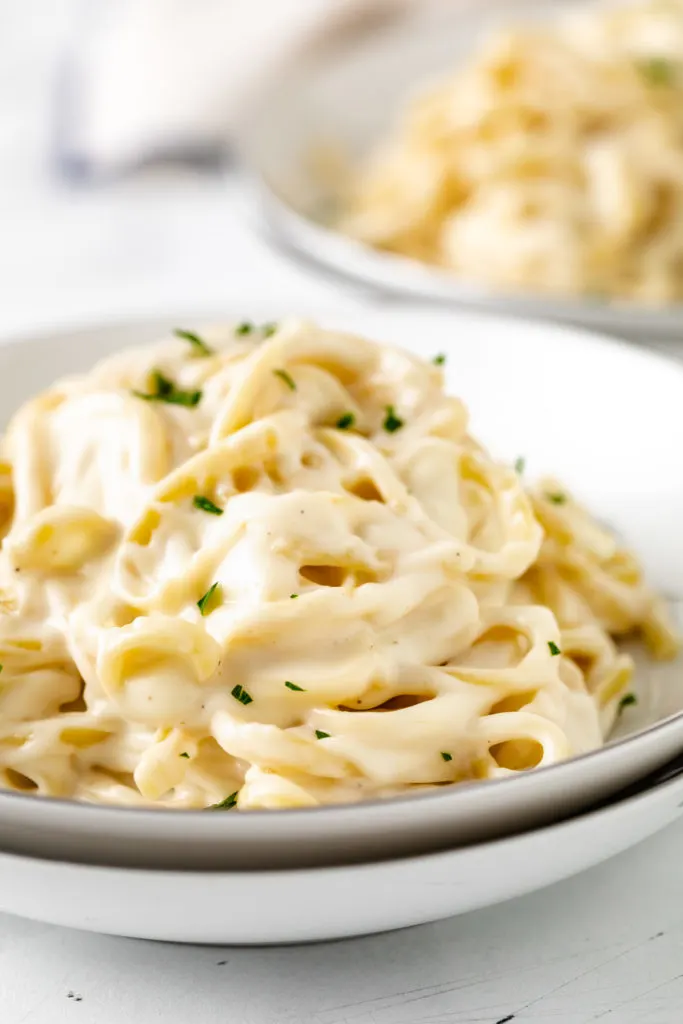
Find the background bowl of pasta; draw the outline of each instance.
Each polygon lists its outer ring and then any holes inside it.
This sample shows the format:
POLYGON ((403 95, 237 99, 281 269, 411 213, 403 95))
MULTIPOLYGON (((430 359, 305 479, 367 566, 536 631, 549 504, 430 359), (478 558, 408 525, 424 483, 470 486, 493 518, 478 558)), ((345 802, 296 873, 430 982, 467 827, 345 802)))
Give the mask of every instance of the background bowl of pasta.
POLYGON ((134 870, 297 870, 472 846, 567 818, 641 780, 683 750, 683 682, 675 626, 683 596, 683 478, 672 459, 683 439, 683 368, 665 359, 571 329, 412 309, 302 314, 262 305, 224 312, 222 326, 203 326, 190 319, 95 328, 0 345, 0 396, 8 423, 3 443, 0 650, 0 851, 134 870))
POLYGON ((363 36, 343 39, 276 74, 245 122, 242 142, 246 163, 253 171, 271 239, 291 253, 356 283, 407 296, 482 307, 512 314, 556 319, 650 339, 678 334, 683 313, 683 148, 680 143, 683 90, 683 5, 677 0, 640 0, 634 5, 531 3, 463 3, 415 3, 405 15, 363 36))

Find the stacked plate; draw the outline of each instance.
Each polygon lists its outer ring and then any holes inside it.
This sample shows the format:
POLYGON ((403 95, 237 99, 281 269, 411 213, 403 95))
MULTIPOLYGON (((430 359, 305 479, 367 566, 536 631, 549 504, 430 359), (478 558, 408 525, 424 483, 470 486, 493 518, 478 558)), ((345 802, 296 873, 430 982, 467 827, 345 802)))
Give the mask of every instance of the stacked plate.
MULTIPOLYGON (((500 901, 550 883, 608 857, 663 827, 683 813, 683 779, 675 759, 683 752, 683 672, 679 661, 660 666, 643 661, 637 668, 638 701, 623 712, 613 739, 598 751, 515 777, 448 787, 421 796, 323 808, 219 814, 100 806, 1 792, 0 805, 0 909, 61 924, 124 935, 198 942, 245 943, 293 942, 347 936, 420 923, 500 901)), ((406 308, 399 311, 307 311, 259 308, 225 310, 225 321, 274 321, 291 312, 424 354, 447 352, 447 386, 467 401, 477 433, 499 457, 512 461, 522 451, 532 476, 553 470, 639 551, 652 584, 667 595, 679 616, 683 597, 683 475, 676 460, 683 445, 683 367, 624 345, 569 329, 406 308)), ((59 376, 89 368, 97 360, 125 346, 149 341, 167 332, 172 322, 103 327, 0 346, 0 400, 7 413, 59 376)))

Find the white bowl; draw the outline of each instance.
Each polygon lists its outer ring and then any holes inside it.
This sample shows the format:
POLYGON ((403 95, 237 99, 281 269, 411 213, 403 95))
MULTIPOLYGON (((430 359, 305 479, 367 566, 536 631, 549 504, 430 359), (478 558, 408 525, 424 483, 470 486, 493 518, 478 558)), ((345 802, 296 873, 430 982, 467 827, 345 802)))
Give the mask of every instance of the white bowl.
POLYGON ((582 817, 505 839, 432 854, 372 863, 300 870, 212 872, 145 870, 86 865, 0 854, 0 910, 43 921, 98 932, 159 940, 240 945, 292 943, 349 937, 425 923, 500 902, 541 888, 614 856, 672 822, 683 813, 683 775, 582 817))
POLYGON ((337 46, 314 49, 271 76, 245 118, 241 134, 241 149, 245 164, 254 178, 265 221, 276 244, 349 282, 409 298, 463 305, 511 315, 555 320, 595 328, 620 336, 667 339, 679 337, 683 318, 683 304, 657 308, 591 298, 561 299, 530 293, 505 293, 411 259, 373 249, 326 226, 335 198, 316 172, 312 152, 321 143, 337 143, 355 160, 385 136, 414 89, 450 70, 468 54, 493 23, 557 18, 558 3, 539 0, 478 0, 474 3, 445 4, 438 2, 409 5, 410 16, 361 35, 342 36, 337 46))
MULTIPOLYGON (((308 313, 325 323, 429 354, 448 352, 448 384, 470 405, 474 431, 503 459, 525 454, 529 475, 555 472, 601 516, 611 522, 643 558, 653 584, 680 601, 683 596, 683 474, 677 461, 683 446, 683 367, 629 346, 556 327, 407 308, 382 311, 308 313)), ((455 786, 418 797, 331 808, 221 815, 198 812, 121 809, 0 792, 0 849, 8 853, 150 869, 240 869, 300 867, 394 857, 489 839, 562 819, 612 795, 683 751, 683 673, 679 662, 665 666, 642 663, 638 677, 639 703, 622 716, 620 737, 603 749, 517 778, 455 786)), ((178 317, 164 322, 106 326, 0 345, 0 406, 7 417, 18 404, 62 374, 83 370, 121 346, 152 340, 174 326, 189 326, 191 318, 178 317)), ((225 320, 271 321, 294 311, 259 303, 225 310, 225 320)))

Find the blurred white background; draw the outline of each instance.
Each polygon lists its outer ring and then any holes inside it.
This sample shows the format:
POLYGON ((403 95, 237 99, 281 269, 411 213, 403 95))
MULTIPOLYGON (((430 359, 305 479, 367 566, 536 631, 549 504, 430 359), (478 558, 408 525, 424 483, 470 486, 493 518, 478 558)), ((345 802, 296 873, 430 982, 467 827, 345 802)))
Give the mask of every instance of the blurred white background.
MULTIPOLYGON (((51 0, 38 6, 18 0, 0 0, 0 222, 3 230, 0 251, 0 333, 29 330, 33 327, 179 309, 216 311, 235 294, 247 300, 257 294, 281 295, 292 301, 333 298, 335 291, 272 254, 248 226, 251 208, 247 192, 234 174, 169 165, 95 183, 68 182, 58 171, 58 159, 65 137, 74 127, 64 122, 71 114, 63 96, 65 69, 74 67, 67 57, 82 46, 94 8, 106 6, 77 0, 51 0)), ((299 0, 311 8, 336 0, 299 0)), ((136 69, 121 67, 126 78, 136 69)), ((277 7, 280 0, 258 0, 277 7)))

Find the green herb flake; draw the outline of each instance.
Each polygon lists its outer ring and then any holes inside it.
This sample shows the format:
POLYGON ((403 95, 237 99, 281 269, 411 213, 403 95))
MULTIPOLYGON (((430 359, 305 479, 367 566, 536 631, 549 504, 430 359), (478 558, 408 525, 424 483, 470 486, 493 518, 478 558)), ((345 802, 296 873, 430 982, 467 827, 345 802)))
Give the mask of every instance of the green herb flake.
POLYGON ((452 754, 448 752, 442 751, 440 755, 444 762, 448 762, 452 761, 452 754))
POLYGON ((3 666, 4 665, 0 664, 0 674, 3 670, 3 666))
POLYGON ((217 516, 223 515, 224 510, 217 506, 207 497, 200 495, 195 495, 193 499, 193 504, 195 508, 217 516))
POLYGON ((445 365, 447 356, 443 353, 438 353, 440 354, 435 355, 432 360, 433 364, 437 366, 441 366, 445 365))
POLYGON ((336 423, 336 427, 341 430, 346 430, 352 428, 355 422, 355 415, 351 412, 347 412, 340 416, 336 423))
POLYGON ((228 810, 234 808, 237 803, 238 791, 235 791, 228 796, 221 802, 211 805, 206 808, 208 810, 228 810))
POLYGON ((549 649, 552 656, 557 656, 562 654, 560 649, 553 641, 549 641, 548 644, 549 649))
POLYGON ((245 706, 253 702, 251 695, 238 684, 232 689, 231 694, 235 699, 245 706))
POLYGON ((656 56, 652 56, 638 62, 638 67, 644 77, 652 84, 656 86, 667 86, 673 84, 675 77, 675 66, 672 61, 664 57, 656 56))
POLYGON ((291 594, 290 597, 290 599, 295 599, 299 597, 299 595, 297 594, 291 594))
POLYGON ((331 735, 321 730, 316 729, 315 732, 316 738, 320 740, 331 737, 329 736, 331 735))
POLYGON ((525 458, 520 456, 516 460, 514 464, 514 468, 517 474, 521 476, 524 473, 526 464, 525 458))
POLYGON ((392 434, 404 426, 404 421, 395 414, 394 408, 391 404, 386 407, 386 415, 383 424, 384 430, 392 434))
POLYGON ((629 693, 622 697, 619 703, 618 708, 618 712, 621 713, 625 707, 636 705, 638 702, 637 696, 633 693, 629 693))
POLYGON ((203 596, 196 602, 202 616, 206 616, 212 611, 221 595, 221 586, 219 582, 215 582, 203 596))
POLYGON ((545 498, 546 496, 547 500, 556 505, 561 505, 567 503, 567 497, 564 493, 560 492, 555 492, 553 493, 546 493, 545 498))
POLYGON ((295 391, 296 389, 296 385, 292 377, 286 370, 282 369, 274 369, 273 374, 282 380, 287 386, 290 390, 295 391))
POLYGON ((285 681, 284 686, 293 691, 302 692, 306 692, 304 688, 290 681, 285 681))
POLYGON ((273 336, 277 332, 278 328, 278 324, 274 322, 269 322, 262 325, 261 330, 265 339, 273 336))
POLYGON ((133 389, 133 395, 147 401, 156 401, 188 407, 196 407, 202 398, 202 391, 185 391, 177 388, 175 384, 157 369, 152 376, 154 390, 146 393, 133 389))
POLYGON ((187 752, 181 752, 178 756, 185 759, 189 759, 190 758, 190 754, 187 752))
POLYGON ((243 321, 236 326, 234 330, 234 334, 241 336, 247 335, 251 333, 255 330, 254 324, 248 321, 243 321))
POLYGON ((189 342, 193 347, 198 355, 205 356, 213 355, 214 351, 199 335, 194 332, 181 329, 174 329, 174 335, 180 339, 189 342))

